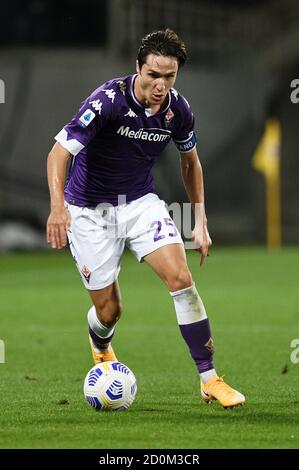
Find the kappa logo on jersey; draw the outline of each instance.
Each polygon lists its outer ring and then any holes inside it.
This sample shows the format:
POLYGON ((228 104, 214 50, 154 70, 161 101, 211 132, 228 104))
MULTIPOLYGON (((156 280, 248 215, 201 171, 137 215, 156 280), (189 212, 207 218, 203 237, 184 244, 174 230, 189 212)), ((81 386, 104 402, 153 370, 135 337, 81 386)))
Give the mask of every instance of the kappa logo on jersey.
POLYGON ((112 102, 113 104, 114 100, 116 92, 112 89, 105 89, 107 90, 103 90, 108 97, 109 98, 113 101, 112 102))
POLYGON ((102 102, 98 99, 96 100, 90 101, 89 104, 91 104, 93 108, 97 111, 98 111, 99 115, 101 115, 102 106, 102 102))
POLYGON ((148 141, 161 142, 165 141, 166 140, 171 137, 170 136, 171 132, 169 131, 164 130, 167 134, 160 133, 156 132, 149 132, 150 130, 163 131, 162 129, 154 129, 156 128, 148 129, 144 129, 142 128, 136 131, 132 130, 129 126, 122 126, 117 130, 117 134, 133 139, 139 139, 148 141))
POLYGON ((165 117, 165 123, 166 127, 169 125, 174 116, 174 114, 170 108, 169 109, 166 114, 165 117))
POLYGON ((125 93, 127 86, 125 82, 123 81, 119 81, 117 82, 118 84, 119 89, 123 94, 124 96, 125 94, 125 93))
POLYGON ((91 272, 86 265, 84 265, 81 271, 82 274, 87 282, 89 283, 91 274, 91 272))
POLYGON ((129 107, 129 111, 124 115, 124 117, 128 116, 129 117, 137 117, 137 116, 134 111, 130 108, 129 107))
POLYGON ((178 91, 173 88, 171 88, 171 92, 174 96, 177 102, 178 98, 178 91))
POLYGON ((79 124, 83 127, 84 127, 88 126, 93 119, 94 119, 95 115, 95 114, 92 110, 88 109, 81 115, 81 116, 79 119, 80 123, 79 124))

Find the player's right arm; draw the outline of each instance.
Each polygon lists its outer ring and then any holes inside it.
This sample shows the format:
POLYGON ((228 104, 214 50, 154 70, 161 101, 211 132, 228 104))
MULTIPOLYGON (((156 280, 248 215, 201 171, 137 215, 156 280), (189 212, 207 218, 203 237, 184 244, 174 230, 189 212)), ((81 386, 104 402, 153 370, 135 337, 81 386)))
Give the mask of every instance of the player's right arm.
POLYGON ((66 232, 70 226, 71 222, 70 215, 64 204, 64 188, 68 161, 71 156, 70 152, 63 147, 60 143, 56 142, 48 156, 47 165, 48 182, 50 194, 50 205, 51 209, 47 224, 47 242, 54 248, 62 249, 67 243, 67 237, 66 232))
POLYGON ((73 118, 55 137, 57 142, 49 153, 47 165, 48 173, 48 183, 50 192, 51 204, 51 210, 47 224, 47 242, 54 248, 63 248, 67 243, 67 232, 71 222, 69 213, 64 204, 64 189, 66 177, 67 164, 68 160, 71 156, 76 156, 85 147, 90 143, 95 136, 106 124, 111 118, 115 93, 112 89, 106 90, 105 85, 95 90, 81 105, 79 110, 73 118))

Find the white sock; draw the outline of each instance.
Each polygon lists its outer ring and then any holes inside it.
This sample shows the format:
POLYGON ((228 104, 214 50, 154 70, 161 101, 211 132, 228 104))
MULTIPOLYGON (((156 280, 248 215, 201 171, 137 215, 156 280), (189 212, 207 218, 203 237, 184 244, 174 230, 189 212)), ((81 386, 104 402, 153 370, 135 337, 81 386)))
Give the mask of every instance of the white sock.
POLYGON ((178 324, 181 325, 189 324, 206 319, 207 315, 204 305, 200 297, 196 288, 194 282, 190 287, 174 292, 170 292, 170 294, 173 298, 178 324))
MULTIPOLYGON (((94 333, 101 339, 109 338, 113 334, 115 329, 115 325, 111 327, 107 327, 103 325, 100 321, 97 316, 95 307, 93 306, 92 306, 87 315, 88 321, 89 326, 94 333)), ((94 347, 97 352, 101 351, 100 350, 95 344, 93 340, 94 347)))
MULTIPOLYGON (((194 351, 194 342, 192 338, 194 335, 198 334, 198 330, 194 329, 192 333, 193 326, 200 325, 201 321, 203 326, 207 322, 208 322, 205 308, 194 283, 190 287, 174 292, 169 292, 173 298, 178 323, 181 329, 189 328, 189 339, 184 338, 190 348, 191 356, 194 351)), ((204 372, 200 372, 200 377, 202 382, 205 383, 217 375, 217 374, 211 362, 212 368, 204 372)), ((207 325, 201 327, 207 329, 207 325)))
POLYGON ((212 378, 216 376, 217 376, 216 370, 215 369, 211 369, 205 372, 201 373, 200 374, 201 381, 205 384, 206 383, 212 378))

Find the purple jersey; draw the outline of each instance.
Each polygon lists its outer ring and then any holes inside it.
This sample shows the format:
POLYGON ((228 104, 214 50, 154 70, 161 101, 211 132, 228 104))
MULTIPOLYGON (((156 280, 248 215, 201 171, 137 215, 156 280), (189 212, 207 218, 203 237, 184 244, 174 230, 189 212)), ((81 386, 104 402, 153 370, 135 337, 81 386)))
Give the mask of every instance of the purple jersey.
POLYGON ((149 111, 136 99, 133 88, 136 75, 126 77, 114 79, 104 84, 93 92, 82 104, 79 110, 70 123, 65 126, 58 134, 55 139, 74 156, 65 187, 65 197, 68 202, 80 206, 88 206, 93 207, 102 202, 107 202, 113 205, 118 205, 118 195, 126 195, 126 202, 130 202, 151 192, 155 192, 153 178, 151 170, 155 162, 172 138, 180 152, 188 151, 196 147, 196 138, 193 130, 194 126, 194 117, 187 100, 174 89, 170 90, 167 97, 168 102, 162 111, 151 116, 149 111))

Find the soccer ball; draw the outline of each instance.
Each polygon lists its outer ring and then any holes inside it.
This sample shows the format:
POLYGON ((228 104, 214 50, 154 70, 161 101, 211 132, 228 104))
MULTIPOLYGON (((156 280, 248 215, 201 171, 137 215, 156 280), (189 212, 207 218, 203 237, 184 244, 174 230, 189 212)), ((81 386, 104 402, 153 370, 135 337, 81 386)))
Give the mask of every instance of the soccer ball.
POLYGON ((132 371, 125 365, 119 362, 113 361, 108 361, 95 365, 87 374, 84 383, 84 394, 89 405, 97 410, 125 410, 131 405, 135 398, 137 391, 137 386, 136 379, 132 371))

